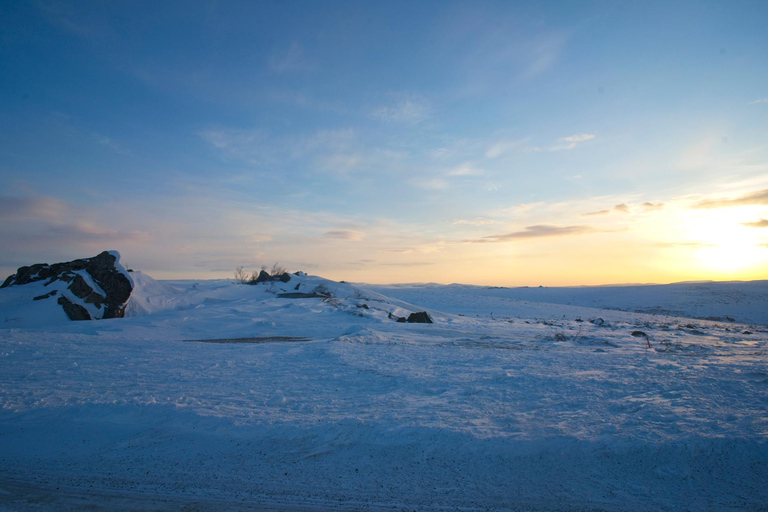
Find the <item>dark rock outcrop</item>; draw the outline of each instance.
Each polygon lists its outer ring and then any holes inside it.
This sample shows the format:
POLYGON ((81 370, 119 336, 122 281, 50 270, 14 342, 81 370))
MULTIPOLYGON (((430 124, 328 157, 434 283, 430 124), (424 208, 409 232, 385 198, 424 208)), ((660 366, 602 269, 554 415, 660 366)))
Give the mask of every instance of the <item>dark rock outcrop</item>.
POLYGON ((414 312, 416 313, 411 313, 407 319, 407 323, 433 323, 432 319, 429 316, 426 312, 414 312))
POLYGON ((105 251, 94 257, 50 265, 46 263, 20 267, 15 274, 8 277, 0 288, 19 286, 46 280, 45 287, 58 283, 57 288, 46 294, 34 298, 34 300, 44 300, 56 295, 59 290, 62 294, 57 301, 71 320, 80 320, 118 318, 123 317, 126 304, 131 294, 133 286, 119 262, 119 253, 105 251), (95 311, 92 315, 86 305, 91 304, 95 306, 95 311))
POLYGON ((278 275, 271 275, 267 272, 262 269, 256 279, 249 281, 249 284, 257 284, 269 282, 279 281, 284 283, 288 283, 291 279, 291 274, 285 273, 278 275))

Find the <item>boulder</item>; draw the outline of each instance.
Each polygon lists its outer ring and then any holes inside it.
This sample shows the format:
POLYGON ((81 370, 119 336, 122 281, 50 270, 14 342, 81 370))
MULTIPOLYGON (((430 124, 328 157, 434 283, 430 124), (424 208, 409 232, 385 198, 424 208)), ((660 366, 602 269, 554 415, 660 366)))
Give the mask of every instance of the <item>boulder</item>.
POLYGON ((258 284, 264 282, 271 282, 272 278, 265 270, 261 270, 256 280, 250 282, 253 284, 258 284))
POLYGON ((432 319, 429 316, 426 312, 416 312, 410 314, 407 319, 407 323, 433 323, 432 319))
POLYGON ((0 288, 15 286, 22 286, 45 280, 44 286, 54 288, 50 292, 36 297, 32 300, 46 300, 60 293, 57 301, 71 320, 81 320, 119 318, 124 316, 125 308, 133 288, 133 284, 131 278, 119 263, 119 254, 115 251, 105 251, 94 257, 82 259, 50 265, 46 263, 20 267, 15 274, 8 277, 0 288))

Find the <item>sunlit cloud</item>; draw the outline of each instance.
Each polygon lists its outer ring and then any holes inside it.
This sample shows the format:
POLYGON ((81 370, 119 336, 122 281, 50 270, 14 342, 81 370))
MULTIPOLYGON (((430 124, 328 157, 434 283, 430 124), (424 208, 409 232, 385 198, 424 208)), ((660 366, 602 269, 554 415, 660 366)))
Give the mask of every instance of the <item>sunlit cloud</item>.
POLYGON ((614 206, 613 210, 616 211, 624 213, 629 213, 630 209, 628 205, 626 204, 617 204, 619 205, 614 206))
POLYGON ((358 231, 346 230, 332 230, 324 233, 324 237, 331 239, 351 241, 362 241, 365 237, 364 233, 358 231))
POLYGON ((582 216, 597 216, 606 215, 614 211, 624 213, 630 213, 630 208, 627 204, 621 203, 623 204, 616 204, 613 208, 590 212, 582 214, 582 216))
POLYGON ((768 205, 768 189, 759 191, 732 199, 707 200, 695 204, 692 208, 716 208, 751 205, 768 205))
POLYGON ((764 228, 768 227, 768 219, 760 219, 759 221, 742 223, 743 226, 759 228, 764 228))
POLYGON ((645 211, 653 211, 660 210, 664 208, 664 203, 656 203, 646 202, 641 205, 641 206, 644 210, 645 211))

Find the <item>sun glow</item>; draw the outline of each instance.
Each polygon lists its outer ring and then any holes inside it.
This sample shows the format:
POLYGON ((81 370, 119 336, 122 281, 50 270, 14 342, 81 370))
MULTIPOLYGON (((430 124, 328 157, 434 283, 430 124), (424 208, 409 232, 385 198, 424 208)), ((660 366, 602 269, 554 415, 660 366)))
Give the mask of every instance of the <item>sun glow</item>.
POLYGON ((691 243, 698 243, 703 246, 695 252, 696 259, 707 268, 713 271, 727 273, 734 273, 764 264, 768 267, 768 251, 762 236, 762 230, 746 226, 743 224, 755 218, 749 207, 739 208, 718 209, 699 213, 689 220, 686 231, 686 239, 691 243))

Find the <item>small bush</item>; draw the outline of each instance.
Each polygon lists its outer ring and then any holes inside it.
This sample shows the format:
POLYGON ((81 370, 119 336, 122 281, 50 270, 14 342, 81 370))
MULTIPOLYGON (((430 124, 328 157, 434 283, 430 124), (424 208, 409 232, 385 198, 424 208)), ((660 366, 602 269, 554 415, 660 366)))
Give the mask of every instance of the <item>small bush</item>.
POLYGON ((235 281, 240 284, 246 284, 248 281, 248 273, 243 266, 238 266, 235 270, 234 275, 235 281))

